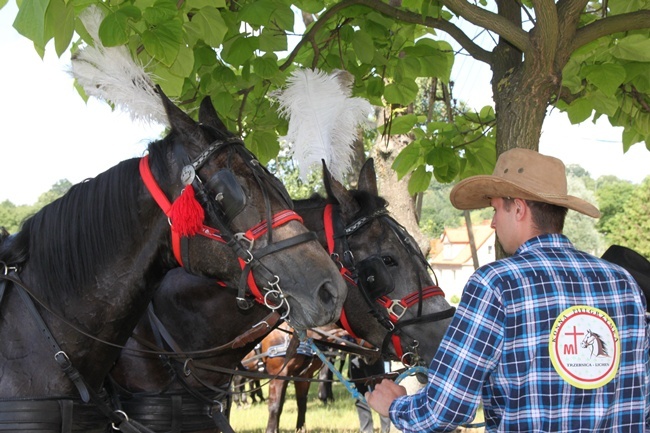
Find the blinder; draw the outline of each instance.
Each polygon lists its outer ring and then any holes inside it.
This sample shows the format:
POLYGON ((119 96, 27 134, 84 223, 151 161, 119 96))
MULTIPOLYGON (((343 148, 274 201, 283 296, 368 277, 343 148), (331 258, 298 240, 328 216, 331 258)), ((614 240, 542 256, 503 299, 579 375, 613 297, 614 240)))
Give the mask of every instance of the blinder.
POLYGON ((247 199, 245 192, 232 171, 228 169, 222 169, 213 175, 206 184, 208 190, 219 204, 220 208, 228 222, 233 220, 238 214, 242 212, 246 205, 247 199))
POLYGON ((375 300, 382 296, 388 295, 395 290, 395 283, 389 270, 381 257, 377 255, 373 255, 359 262, 357 266, 358 280, 358 284, 365 292, 371 300, 375 300))

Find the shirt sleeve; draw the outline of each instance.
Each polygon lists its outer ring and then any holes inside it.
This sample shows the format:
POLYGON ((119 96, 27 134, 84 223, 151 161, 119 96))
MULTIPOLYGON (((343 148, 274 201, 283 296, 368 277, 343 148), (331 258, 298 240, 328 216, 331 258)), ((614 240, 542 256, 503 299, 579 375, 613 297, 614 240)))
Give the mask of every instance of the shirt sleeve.
POLYGON ((500 357, 504 333, 504 314, 501 300, 493 285, 477 272, 471 277, 466 286, 459 306, 429 368, 428 381, 425 387, 415 394, 398 398, 391 404, 389 416, 396 427, 406 433, 414 432, 436 432, 453 431, 457 426, 469 423, 474 419, 479 405, 483 383, 497 364, 500 357))

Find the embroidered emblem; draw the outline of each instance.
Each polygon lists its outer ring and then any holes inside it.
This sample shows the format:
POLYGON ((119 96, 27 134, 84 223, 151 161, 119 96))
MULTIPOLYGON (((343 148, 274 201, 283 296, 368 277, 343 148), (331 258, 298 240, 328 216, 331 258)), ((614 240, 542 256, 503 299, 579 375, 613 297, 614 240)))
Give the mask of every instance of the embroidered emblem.
POLYGON ((562 312, 555 321, 550 334, 549 349, 550 357, 553 365, 558 374, 566 381, 577 388, 586 389, 592 389, 601 387, 610 382, 617 373, 620 359, 620 344, 618 331, 614 322, 605 312, 599 309, 587 306, 574 306, 562 312))

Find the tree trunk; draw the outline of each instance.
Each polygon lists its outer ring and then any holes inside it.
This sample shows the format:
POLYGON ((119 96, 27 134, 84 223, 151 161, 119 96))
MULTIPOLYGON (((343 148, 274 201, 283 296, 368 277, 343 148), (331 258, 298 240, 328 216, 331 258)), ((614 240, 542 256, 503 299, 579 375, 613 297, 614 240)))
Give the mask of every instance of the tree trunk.
MULTIPOLYGON (((396 156, 412 141, 406 134, 386 137, 380 135, 372 148, 370 156, 374 158, 379 194, 389 202, 389 210, 398 222, 403 225, 414 238, 425 256, 429 253, 430 245, 429 239, 423 235, 419 227, 416 216, 416 202, 414 196, 409 195, 408 190, 409 174, 398 180, 395 171, 391 168, 396 156)), ((377 119, 384 119, 383 110, 377 115, 377 119)))

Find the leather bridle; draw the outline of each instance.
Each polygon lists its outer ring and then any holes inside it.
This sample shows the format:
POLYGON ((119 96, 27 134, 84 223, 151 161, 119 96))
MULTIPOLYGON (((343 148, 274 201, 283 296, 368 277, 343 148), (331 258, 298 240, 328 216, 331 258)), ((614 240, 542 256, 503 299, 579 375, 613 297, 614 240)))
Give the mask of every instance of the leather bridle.
MULTIPOLYGON (((280 286, 280 277, 263 264, 260 259, 266 256, 305 242, 316 240, 316 233, 308 232, 277 242, 272 241, 272 230, 291 221, 298 221, 302 224, 302 218, 291 209, 283 210, 270 217, 270 203, 261 177, 267 173, 259 173, 261 166, 245 148, 242 141, 236 137, 231 139, 215 141, 194 160, 183 168, 182 181, 186 184, 191 183, 201 200, 208 217, 216 227, 203 225, 197 234, 228 245, 237 255, 242 272, 238 287, 238 304, 241 309, 248 309, 251 305, 245 294, 251 293, 256 301, 274 310, 285 306, 285 311, 282 318, 286 318, 290 312, 290 306, 280 286), (226 222, 215 200, 207 199, 209 194, 198 174, 201 167, 211 155, 223 149, 227 146, 231 146, 242 155, 263 192, 268 215, 266 220, 262 221, 244 232, 234 233, 226 222), (267 233, 269 241, 265 247, 254 249, 255 241, 267 233), (257 272, 261 280, 266 281, 268 286, 260 290, 252 273, 257 272)), ((149 167, 148 157, 144 156, 140 162, 140 171, 143 181, 153 198, 166 215, 170 214, 171 203, 156 181, 149 167)), ((172 247, 175 257, 179 264, 187 269, 191 269, 189 259, 187 242, 188 238, 181 235, 170 221, 172 247)), ((288 207, 292 207, 292 203, 286 198, 288 207)))
MULTIPOLYGON (((381 209, 367 216, 362 217, 345 226, 342 221, 340 213, 335 205, 327 204, 324 211, 324 227, 328 251, 333 259, 338 265, 341 273, 347 282, 356 286, 362 295, 373 316, 387 331, 382 344, 382 353, 386 352, 388 344, 392 344, 397 357, 406 365, 414 365, 420 361, 418 350, 419 342, 404 331, 406 327, 425 322, 429 323, 444 320, 453 316, 455 311, 454 307, 438 312, 426 315, 422 315, 422 306, 425 299, 444 295, 442 289, 436 285, 425 287, 419 287, 413 292, 399 299, 394 299, 385 294, 372 299, 359 281, 358 274, 358 265, 349 247, 348 239, 372 221, 379 219, 387 225, 395 234, 411 256, 429 266, 419 249, 412 245, 410 239, 404 234, 406 230, 392 218, 385 209, 381 209), (417 305, 416 317, 412 319, 402 319, 407 311, 417 305), (407 344, 402 340, 406 336, 410 337, 411 343, 407 344), (335 251, 343 251, 341 256, 335 251)), ((353 337, 359 339, 350 325, 344 308, 341 314, 340 321, 343 328, 353 337)))

